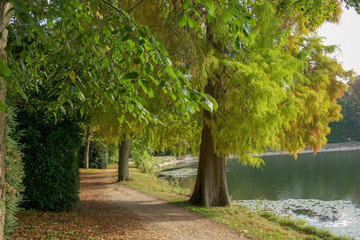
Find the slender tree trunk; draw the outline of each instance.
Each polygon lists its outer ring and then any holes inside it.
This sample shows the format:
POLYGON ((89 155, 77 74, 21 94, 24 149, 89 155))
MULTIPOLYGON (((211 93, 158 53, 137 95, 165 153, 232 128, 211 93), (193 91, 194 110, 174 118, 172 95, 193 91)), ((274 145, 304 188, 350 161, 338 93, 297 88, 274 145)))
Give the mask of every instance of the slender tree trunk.
POLYGON ((89 158, 90 142, 90 128, 91 127, 87 126, 86 133, 85 145, 84 154, 84 167, 85 169, 89 169, 89 158))
MULTIPOLYGON (((5 112, 0 112, 0 239, 4 239, 5 210, 6 212, 5 203, 5 171, 4 167, 5 161, 5 112)), ((0 43, 0 58, 6 65, 7 61, 7 55, 4 49, 7 44, 7 40, 8 32, 6 27, 9 23, 11 17, 11 13, 7 11, 12 7, 10 3, 7 3, 3 0, 0 3, 0 30, 1 36, 0 43)), ((0 101, 5 104, 6 94, 6 85, 4 80, 0 76, 0 101)))
POLYGON ((125 139, 124 141, 123 139, 119 145, 119 152, 118 171, 118 181, 125 181, 129 180, 129 153, 130 141, 129 139, 125 139))
POLYGON ((225 162, 225 155, 217 156, 214 152, 214 144, 211 127, 204 123, 201 140, 199 162, 197 178, 195 187, 192 195, 190 199, 190 203, 196 205, 208 207, 225 206, 231 206, 231 201, 228 193, 225 162))

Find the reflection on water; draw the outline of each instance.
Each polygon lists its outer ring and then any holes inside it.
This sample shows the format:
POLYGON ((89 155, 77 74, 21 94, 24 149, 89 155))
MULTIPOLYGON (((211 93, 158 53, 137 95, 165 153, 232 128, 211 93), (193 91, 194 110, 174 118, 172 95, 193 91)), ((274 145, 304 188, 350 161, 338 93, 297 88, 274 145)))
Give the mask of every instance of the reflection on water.
MULTIPOLYGON (((292 156, 284 155, 264 156, 265 166, 261 169, 257 169, 243 166, 235 160, 231 160, 227 162, 227 175, 229 192, 233 200, 255 200, 258 206, 261 202, 273 202, 274 207, 278 204, 282 206, 287 203, 291 204, 292 201, 296 201, 297 209, 291 209, 287 214, 291 213, 295 216, 305 218, 310 225, 321 226, 337 234, 348 234, 360 240, 360 213, 359 209, 360 205, 360 151, 345 151, 343 152, 331 152, 319 153, 315 156, 312 154, 300 154, 296 161, 292 156), (322 207, 313 208, 313 202, 322 207), (330 211, 334 211, 334 214, 325 214, 330 211), (328 216, 329 218, 322 218, 318 216, 328 216), (341 207, 335 211, 334 207, 341 207), (337 200, 344 204, 338 204, 337 200), (279 200, 277 201, 267 201, 269 200, 279 200), (322 215, 317 213, 322 211, 322 215), (267 199, 262 201, 258 199, 267 199)), ((196 170, 190 170, 191 168, 196 169, 197 165, 195 164, 191 166, 187 166, 186 172, 189 172, 188 177, 184 174, 180 177, 186 186, 192 188, 195 182, 196 176, 196 170)), ((275 208, 274 212, 283 213, 275 208)), ((251 207, 250 201, 246 204, 251 207)), ((171 169, 176 173, 177 169, 171 169)), ((176 176, 176 174, 170 174, 169 175, 176 176)), ((244 203, 245 201, 238 201, 244 203)))
POLYGON ((349 200, 360 206, 360 173, 360 151, 345 151, 343 152, 332 152, 320 153, 315 156, 312 154, 300 154, 297 160, 290 156, 286 155, 264 157, 265 165, 262 170, 249 167, 244 167, 233 160, 228 162, 227 167, 230 170, 227 175, 228 181, 229 191, 233 198, 238 200, 255 199, 279 200, 292 198, 297 199, 341 200, 349 200))

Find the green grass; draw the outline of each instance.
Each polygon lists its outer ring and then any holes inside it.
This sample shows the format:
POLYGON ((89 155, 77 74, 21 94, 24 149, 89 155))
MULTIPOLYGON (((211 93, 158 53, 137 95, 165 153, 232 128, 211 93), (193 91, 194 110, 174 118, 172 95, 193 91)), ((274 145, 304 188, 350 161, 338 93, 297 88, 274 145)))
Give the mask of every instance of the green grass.
POLYGON ((161 179, 149 174, 141 173, 137 168, 130 168, 130 174, 131 180, 124 183, 129 186, 140 191, 147 193, 156 197, 176 204, 180 206, 229 226, 249 238, 254 239, 313 239, 344 240, 349 238, 336 237, 327 232, 305 225, 305 221, 295 221, 285 218, 280 217, 270 213, 261 213, 250 211, 248 208, 239 206, 214 208, 208 208, 198 207, 188 204, 188 200, 192 191, 188 189, 180 188, 176 182, 172 184, 165 180, 161 179))

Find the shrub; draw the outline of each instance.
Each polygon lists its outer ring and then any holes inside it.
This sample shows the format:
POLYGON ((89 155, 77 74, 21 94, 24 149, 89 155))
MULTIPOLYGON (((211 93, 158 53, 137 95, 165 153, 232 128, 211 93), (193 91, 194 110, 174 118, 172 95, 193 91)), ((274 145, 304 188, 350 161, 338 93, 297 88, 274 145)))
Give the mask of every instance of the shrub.
POLYGON ((24 137, 22 138, 22 142, 25 146, 24 151, 24 170, 25 174, 24 183, 26 187, 25 192, 26 200, 25 207, 43 210, 56 211, 64 211, 72 208, 78 199, 79 176, 78 171, 78 161, 76 154, 81 142, 81 129, 78 124, 74 119, 66 118, 56 123, 50 120, 45 120, 43 111, 38 110, 34 112, 22 112, 19 115, 19 122, 25 131, 24 137))
POLYGON ((134 162, 136 167, 139 168, 142 172, 149 173, 153 172, 153 171, 155 168, 155 162, 153 157, 145 150, 136 150, 138 151, 133 151, 131 155, 132 155, 132 159, 134 162))
MULTIPOLYGON (((106 169, 107 165, 108 165, 109 157, 107 149, 107 146, 101 141, 90 141, 89 156, 89 167, 92 168, 102 169, 106 169)), ((84 152, 85 146, 82 146, 78 154, 80 163, 80 167, 84 167, 84 152)))
POLYGON ((9 238, 16 226, 16 219, 14 215, 18 210, 18 204, 22 201, 23 197, 22 192, 24 191, 24 187, 22 181, 23 172, 22 169, 22 160, 21 145, 17 141, 20 135, 16 130, 17 124, 15 118, 14 110, 11 106, 7 106, 6 117, 6 135, 5 158, 5 184, 6 188, 5 192, 6 204, 6 210, 4 230, 5 239, 9 239, 9 238))

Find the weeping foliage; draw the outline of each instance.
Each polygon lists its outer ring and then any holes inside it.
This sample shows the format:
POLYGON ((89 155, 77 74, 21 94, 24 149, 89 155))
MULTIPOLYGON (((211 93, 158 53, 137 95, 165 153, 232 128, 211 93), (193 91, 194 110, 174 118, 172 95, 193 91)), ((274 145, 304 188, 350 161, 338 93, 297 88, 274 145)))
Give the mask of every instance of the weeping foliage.
POLYGON ((212 40, 203 46, 204 60, 195 65, 191 66, 190 71, 193 84, 199 86, 199 90, 204 91, 214 97, 219 105, 219 110, 211 115, 210 119, 205 119, 205 124, 211 125, 214 141, 214 147, 217 155, 227 155, 237 156, 243 163, 258 166, 262 162, 257 156, 270 147, 280 150, 287 150, 296 156, 296 152, 303 150, 308 144, 316 152, 322 145, 326 144, 326 136, 331 131, 328 127, 329 122, 336 121, 341 117, 340 108, 336 101, 342 94, 346 87, 339 79, 351 79, 352 72, 345 72, 335 59, 327 56, 334 50, 334 46, 324 47, 319 39, 304 36, 311 30, 325 20, 336 21, 340 12, 338 2, 326 3, 333 7, 327 12, 317 12, 306 17, 301 11, 301 5, 290 5, 297 11, 292 11, 293 16, 285 16, 289 12, 283 12, 281 5, 268 2, 264 2, 260 4, 249 5, 251 16, 244 22, 244 31, 233 31, 233 26, 227 24, 219 7, 216 13, 221 16, 207 23, 207 27, 203 32, 203 39, 212 40), (206 90, 206 86, 213 86, 211 92, 206 90), (314 17, 319 17, 318 21, 314 22, 314 17))
MULTIPOLYGON (((325 21, 338 22, 341 11, 340 1, 268 1, 244 2, 241 7, 234 7, 231 2, 210 3, 205 1, 190 1, 178 2, 156 1, 151 5, 145 1, 136 6, 132 1, 123 1, 122 6, 128 9, 142 23, 148 22, 149 26, 166 47, 175 64, 187 72, 193 87, 200 91, 204 91, 216 99, 220 109, 204 122, 212 128, 216 155, 237 156, 243 163, 258 166, 262 161, 256 157, 269 148, 275 148, 279 150, 287 150, 296 155, 296 151, 300 151, 309 144, 315 152, 320 146, 326 144, 326 136, 329 132, 328 123, 340 119, 340 107, 336 103, 346 85, 337 80, 351 78, 352 73, 344 71, 336 60, 326 56, 334 50, 334 46, 324 47, 320 40, 306 36, 325 21), (208 85, 213 85, 213 92, 205 90, 208 85), (242 14, 243 18, 234 16, 237 12, 242 14), (154 15, 154 10, 160 14, 154 15)), ((166 127, 158 126, 151 127, 144 135, 157 135, 150 138, 161 146, 173 145, 182 151, 190 145, 198 149, 203 121, 202 114, 181 117, 179 109, 173 109, 163 117, 166 127)), ((154 100, 157 106, 163 106, 167 102, 154 100)))
POLYGON ((203 65, 198 65, 201 69, 201 80, 206 92, 206 86, 215 86, 212 92, 207 92, 215 98, 219 105, 219 110, 211 115, 210 119, 205 119, 205 124, 211 125, 214 141, 214 147, 217 155, 230 155, 237 156, 243 163, 258 166, 262 161, 256 157, 269 147, 277 147, 279 143, 278 135, 292 118, 296 116, 297 110, 294 99, 288 96, 298 82, 300 84, 306 80, 300 73, 304 71, 306 66, 304 61, 292 55, 290 51, 285 51, 289 43, 287 37, 290 30, 278 33, 279 27, 282 23, 271 3, 264 3, 253 7, 253 13, 257 22, 247 24, 248 33, 244 31, 231 33, 228 25, 224 23, 222 18, 217 18, 207 29, 207 35, 211 34, 213 48, 209 49, 203 65), (230 45, 231 41, 235 44, 230 45))
POLYGON ((353 77, 353 72, 343 70, 342 66, 336 60, 329 57, 327 53, 331 53, 335 50, 333 46, 329 47, 322 45, 320 38, 309 38, 307 39, 301 39, 300 44, 305 47, 297 54, 299 55, 303 54, 308 55, 304 58, 307 62, 307 67, 303 73, 307 81, 301 84, 296 84, 293 93, 295 100, 295 105, 299 112, 298 116, 294 119, 290 121, 290 127, 285 129, 280 137, 281 141, 281 148, 289 150, 289 152, 296 155, 296 151, 304 149, 306 145, 310 145, 311 149, 316 153, 321 147, 327 143, 326 135, 330 134, 329 122, 338 121, 342 118, 341 111, 341 106, 337 103, 337 99, 342 97, 347 87, 347 85, 340 81, 352 81, 353 77))

